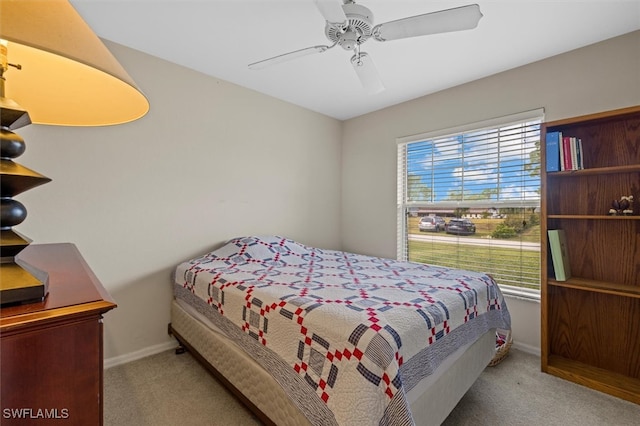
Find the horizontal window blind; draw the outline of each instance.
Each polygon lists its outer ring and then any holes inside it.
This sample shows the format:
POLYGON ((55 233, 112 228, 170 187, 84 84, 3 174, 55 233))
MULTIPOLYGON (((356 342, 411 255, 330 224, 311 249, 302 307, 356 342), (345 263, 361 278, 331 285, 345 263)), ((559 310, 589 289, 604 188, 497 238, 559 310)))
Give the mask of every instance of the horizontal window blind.
POLYGON ((539 225, 540 185, 540 129, 542 110, 532 112, 479 124, 474 127, 466 126, 462 132, 440 133, 404 138, 398 145, 398 257, 406 260, 491 273, 501 286, 539 289, 540 280, 539 225), (453 228, 445 232, 426 232, 418 227, 423 216, 439 216, 449 223, 451 219, 462 218, 467 220, 475 230, 460 234, 453 228))

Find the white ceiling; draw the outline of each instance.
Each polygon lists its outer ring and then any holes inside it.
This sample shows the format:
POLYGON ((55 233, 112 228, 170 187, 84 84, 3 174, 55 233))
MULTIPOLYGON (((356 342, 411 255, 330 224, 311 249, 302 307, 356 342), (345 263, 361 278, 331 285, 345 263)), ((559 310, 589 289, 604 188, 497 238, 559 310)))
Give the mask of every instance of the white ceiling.
MULTIPOLYGON (((373 59, 386 88, 381 94, 369 95, 363 90, 350 63, 351 54, 338 47, 322 53, 300 58, 261 70, 249 70, 247 64, 287 52, 312 46, 330 44, 324 35, 324 20, 312 0, 70 0, 98 36, 210 75, 339 119, 347 119, 555 55, 629 32, 640 29, 640 1, 598 0, 535 1, 529 0, 476 1, 484 15, 476 29, 384 42, 369 39, 362 47, 373 59)), ((428 1, 424 0, 361 0, 356 2, 371 9, 376 24, 401 18, 471 4, 473 0, 428 1)))

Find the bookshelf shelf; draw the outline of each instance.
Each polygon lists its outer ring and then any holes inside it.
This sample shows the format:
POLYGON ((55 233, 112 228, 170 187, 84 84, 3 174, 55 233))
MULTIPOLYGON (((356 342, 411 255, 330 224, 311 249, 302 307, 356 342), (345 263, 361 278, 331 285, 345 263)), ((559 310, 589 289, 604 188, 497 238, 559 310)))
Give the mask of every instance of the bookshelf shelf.
POLYGON ((640 164, 632 164, 630 165, 620 166, 602 167, 588 168, 577 170, 569 170, 554 172, 547 172, 547 178, 566 177, 578 177, 588 175, 600 175, 622 173, 640 172, 640 164))
MULTIPOLYGON (((581 139, 584 169, 548 172, 541 169, 541 262, 543 270, 541 288, 541 327, 542 371, 636 403, 640 404, 640 292, 640 154, 637 144, 640 139, 640 106, 544 123, 541 130, 541 141, 546 141, 548 131, 581 139), (571 274, 566 281, 555 280, 547 231, 562 228, 566 237, 566 251, 571 274), (633 195, 633 216, 612 216, 606 214, 613 200, 633 195)), ((541 164, 547 164, 547 146, 545 142, 541 146, 541 164)), ((550 143, 558 138, 550 137, 550 143)))
POLYGON ((581 290, 611 294, 626 297, 631 297, 640 298, 640 286, 632 286, 588 279, 573 277, 565 281, 557 281, 551 278, 548 279, 548 285, 553 286, 571 288, 581 290))
POLYGON ((624 399, 640 404, 640 379, 634 379, 622 374, 612 373, 608 369, 594 367, 590 365, 578 362, 558 356, 550 356, 549 361, 549 368, 551 373, 566 380, 572 381, 588 387, 597 387, 606 388, 605 392, 624 399))
POLYGON ((640 215, 628 216, 622 216, 600 215, 587 215, 565 214, 549 214, 546 218, 553 219, 567 219, 590 220, 640 220, 640 215))

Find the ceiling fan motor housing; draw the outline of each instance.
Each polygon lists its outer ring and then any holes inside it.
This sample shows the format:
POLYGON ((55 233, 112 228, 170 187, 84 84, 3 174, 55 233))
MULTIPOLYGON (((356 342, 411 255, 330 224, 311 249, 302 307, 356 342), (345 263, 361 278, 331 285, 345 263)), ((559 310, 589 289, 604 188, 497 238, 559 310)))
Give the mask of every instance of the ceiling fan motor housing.
POLYGON ((354 50, 358 45, 363 43, 371 37, 373 28, 373 13, 366 7, 353 3, 347 3, 342 6, 348 20, 346 26, 333 25, 328 22, 325 28, 325 36, 333 43, 337 43, 346 50, 354 50))

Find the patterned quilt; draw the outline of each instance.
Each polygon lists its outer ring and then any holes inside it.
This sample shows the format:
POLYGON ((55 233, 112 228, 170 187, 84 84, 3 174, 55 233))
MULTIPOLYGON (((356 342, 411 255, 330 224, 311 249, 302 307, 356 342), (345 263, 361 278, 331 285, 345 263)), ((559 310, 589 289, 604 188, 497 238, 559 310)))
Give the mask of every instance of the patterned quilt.
POLYGON ((472 342, 479 336, 494 328, 509 329, 510 317, 500 290, 491 277, 480 273, 309 247, 284 237, 238 237, 219 249, 177 266, 174 287, 176 297, 187 301, 233 339, 272 375, 313 424, 386 425, 414 425, 406 395, 421 379, 431 374, 446 357, 461 345, 472 342))

